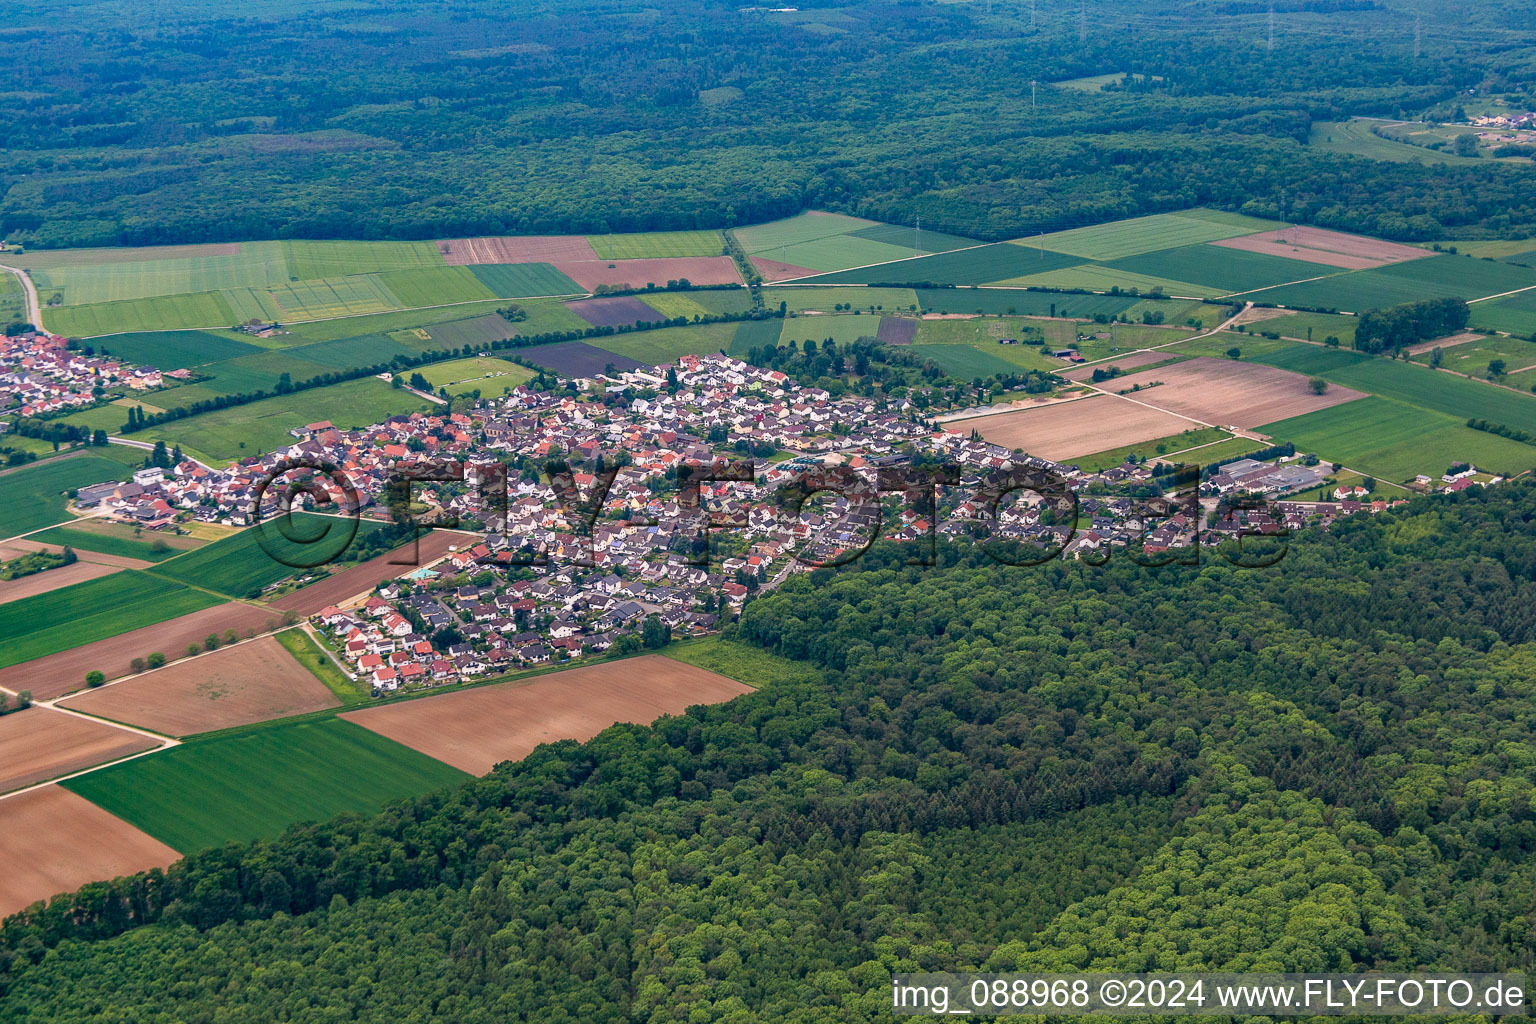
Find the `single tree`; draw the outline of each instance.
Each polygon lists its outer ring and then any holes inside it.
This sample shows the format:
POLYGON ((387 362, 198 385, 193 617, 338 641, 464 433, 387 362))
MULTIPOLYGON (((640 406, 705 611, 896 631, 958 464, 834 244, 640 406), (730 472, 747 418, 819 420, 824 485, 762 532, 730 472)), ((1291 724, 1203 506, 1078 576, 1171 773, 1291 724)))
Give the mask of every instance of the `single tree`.
POLYGON ((105 681, 104 673, 99 670, 91 670, 85 674, 85 681, 88 686, 94 688, 103 685, 105 681))

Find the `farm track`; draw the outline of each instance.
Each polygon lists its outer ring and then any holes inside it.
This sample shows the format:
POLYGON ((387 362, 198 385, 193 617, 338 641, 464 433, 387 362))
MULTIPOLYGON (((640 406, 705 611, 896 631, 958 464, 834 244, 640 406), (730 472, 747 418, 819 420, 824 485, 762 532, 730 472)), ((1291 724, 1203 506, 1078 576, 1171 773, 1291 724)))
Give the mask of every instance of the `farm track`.
POLYGON ((41 308, 36 287, 28 275, 21 269, 0 264, 0 272, 8 272, 19 278, 23 288, 27 318, 30 323, 41 329, 43 325, 41 314, 41 308))

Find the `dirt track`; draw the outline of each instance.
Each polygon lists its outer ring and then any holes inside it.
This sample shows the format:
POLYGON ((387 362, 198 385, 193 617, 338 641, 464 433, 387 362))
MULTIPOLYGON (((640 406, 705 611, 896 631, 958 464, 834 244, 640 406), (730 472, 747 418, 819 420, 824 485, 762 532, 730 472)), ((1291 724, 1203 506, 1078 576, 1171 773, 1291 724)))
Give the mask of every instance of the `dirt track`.
POLYGON ((617 722, 648 723, 663 715, 680 712, 692 705, 723 702, 753 689, 718 674, 660 656, 650 655, 550 674, 526 683, 499 684, 344 714, 344 718, 470 773, 483 775, 499 762, 523 758, 539 744, 564 739, 586 740, 617 722))
POLYGON ((0 717, 0 792, 8 792, 156 747, 158 742, 145 736, 47 708, 36 707, 0 717))
POLYGON ((116 684, 68 698, 60 706, 179 737, 336 707, 340 703, 323 683, 294 659, 275 638, 265 637, 177 663, 116 684))
POLYGON ((0 686, 13 690, 30 689, 38 699, 50 699, 83 688, 85 673, 99 669, 110 679, 130 673, 132 659, 158 651, 174 659, 185 655, 188 643, 201 643, 209 633, 222 634, 232 627, 243 636, 247 631, 264 632, 281 624, 282 612, 257 607, 241 602, 229 602, 52 655, 0 669, 0 686))
POLYGON ((86 883, 167 866, 180 859, 181 854, 79 796, 57 786, 49 786, 0 801, 0 863, 6 868, 0 874, 0 918, 59 893, 73 891, 86 883))

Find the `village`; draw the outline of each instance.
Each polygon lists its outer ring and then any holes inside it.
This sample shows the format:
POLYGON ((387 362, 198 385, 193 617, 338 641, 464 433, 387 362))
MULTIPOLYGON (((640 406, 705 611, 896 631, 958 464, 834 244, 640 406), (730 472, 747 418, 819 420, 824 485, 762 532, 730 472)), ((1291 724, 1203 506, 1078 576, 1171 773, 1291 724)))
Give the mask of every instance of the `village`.
POLYGON ((1235 460, 1210 469, 1198 485, 1166 475, 1167 467, 1136 461, 1096 473, 1027 456, 856 396, 835 397, 786 375, 722 355, 688 355, 672 366, 602 375, 549 392, 525 385, 462 413, 412 414, 354 431, 319 422, 294 427, 292 444, 220 471, 186 458, 77 491, 76 506, 153 531, 190 520, 246 527, 285 513, 284 487, 266 486, 294 466, 333 467, 346 478, 311 472, 297 504, 322 513, 389 521, 389 483, 402 467, 456 465, 456 472, 414 484, 409 498, 416 521, 460 530, 446 555, 380 584, 372 594, 322 609, 312 620, 348 671, 380 693, 499 675, 597 654, 660 646, 673 637, 708 633, 789 574, 852 560, 876 538, 914 542, 940 537, 1015 541, 1068 558, 1097 558, 1132 549, 1154 555, 1242 536, 1282 534, 1339 516, 1386 509, 1393 503, 1354 487, 1338 489, 1332 502, 1283 500, 1322 481, 1329 468, 1303 456, 1235 460), (856 487, 783 507, 782 490, 802 477, 856 479, 914 464, 950 466, 958 475, 929 505, 856 487), (1003 502, 977 496, 988 477, 1011 470, 1034 471, 1065 482, 1077 515, 1043 494, 1024 491, 1003 502), (685 501, 683 480, 729 459, 751 464, 753 482, 714 480, 698 486, 698 502, 685 501), (546 471, 551 461, 568 466, 575 495, 556 493, 546 471), (1266 496, 1268 503, 1227 513, 1218 507, 1233 495, 1266 496))
MULTIPOLYGON (((38 331, 26 330, 0 337, 0 413, 37 416, 96 405, 109 389, 143 392, 161 387, 164 382, 161 372, 153 368, 132 366, 117 359, 74 346, 61 337, 38 331)), ((183 378, 191 376, 187 370, 175 371, 183 378)))

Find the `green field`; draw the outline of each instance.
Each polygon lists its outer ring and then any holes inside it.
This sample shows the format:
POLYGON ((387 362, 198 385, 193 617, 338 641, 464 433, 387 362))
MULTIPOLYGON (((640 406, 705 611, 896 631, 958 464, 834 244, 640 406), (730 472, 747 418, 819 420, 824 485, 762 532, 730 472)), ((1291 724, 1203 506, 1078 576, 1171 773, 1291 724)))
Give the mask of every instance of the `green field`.
POLYGON ((762 348, 768 345, 777 345, 783 327, 779 319, 748 320, 738 325, 727 350, 728 354, 734 357, 745 358, 752 348, 762 348))
POLYGON ((912 347, 913 352, 938 364, 950 376, 966 381, 1002 374, 1014 374, 1020 369, 1018 365, 982 347, 963 344, 932 344, 912 347))
POLYGON ((1420 472, 1437 478, 1454 462, 1467 461, 1485 469, 1503 473, 1519 472, 1536 466, 1536 447, 1466 427, 1463 420, 1392 399, 1373 396, 1259 427, 1278 442, 1290 441, 1301 451, 1315 452, 1324 459, 1392 482, 1409 482, 1420 472))
POLYGON ((0 605, 0 667, 14 665, 153 624, 219 604, 220 599, 174 581, 153 576, 139 570, 127 570, 0 605))
POLYGON ((654 232, 628 234, 587 236, 587 241, 601 259, 613 260, 657 258, 706 257, 721 255, 724 250, 724 242, 720 232, 713 230, 654 232))
POLYGON ((765 306, 773 310, 784 304, 788 312, 803 312, 807 310, 830 313, 839 305, 870 311, 914 309, 919 305, 916 292, 909 288, 871 288, 851 287, 770 287, 763 290, 765 306))
POLYGON ((83 521, 80 526, 60 526, 34 534, 29 539, 37 542, 69 546, 79 550, 121 556, 155 562, 168 559, 201 544, 183 537, 162 538, 152 533, 134 537, 131 527, 105 523, 98 520, 83 521))
MULTIPOLYGON (((5 472, 0 478, 0 538, 21 534, 68 519, 66 492, 87 485, 125 479, 129 475, 123 462, 90 452, 54 459, 5 472)), ((119 414, 119 427, 126 416, 119 414)))
MULTIPOLYGON (((314 564, 339 557, 353 537, 350 519, 295 512, 290 520, 271 520, 259 529, 251 528, 161 563, 151 571, 160 576, 235 597, 256 597, 264 587, 302 572, 287 563, 314 564), (294 541, 288 539, 290 529, 294 541)), ((359 521, 355 536, 359 539, 380 528, 372 521, 359 521)))
POLYGON ((496 299, 470 304, 413 310, 401 310, 342 319, 288 325, 295 342, 332 340, 370 333, 387 333, 404 329, 433 326, 495 313, 497 307, 508 305, 504 300, 496 299))
POLYGON ((631 357, 650 367, 674 362, 682 355, 716 353, 729 348, 739 325, 732 323, 717 323, 628 333, 590 339, 589 343, 616 354, 631 357))
POLYGON ((1474 327, 1504 331, 1536 339, 1536 289, 1497 299, 1473 304, 1471 322, 1474 327))
POLYGON ((1205 244, 1197 244, 1130 256, 1107 263, 1106 267, 1161 279, 1194 282, 1221 294, 1250 291, 1270 286, 1340 273, 1339 268, 1260 253, 1255 253, 1205 244))
POLYGON ((1282 336, 1322 342, 1329 336, 1339 337, 1342 347, 1349 348, 1353 346, 1357 319, 1349 316, 1303 312, 1296 312, 1268 320, 1258 321, 1248 325, 1250 330, 1257 332, 1267 331, 1281 334, 1282 336))
MULTIPOLYGON (((132 331, 152 331, 228 327, 239 319, 225 296, 217 291, 68 307, 43 309, 43 320, 49 331, 70 337, 86 337, 132 331)), ((45 304, 48 296, 43 294, 45 304)))
POLYGON ((398 305, 406 307, 423 307, 475 301, 498 297, 498 293, 485 286, 469 268, 460 266, 443 266, 430 269, 392 271, 378 275, 379 281, 396 300, 398 305))
POLYGON ((1073 266, 1081 262, 1079 257, 1007 243, 996 244, 909 259, 891 266, 875 266, 821 275, 807 281, 817 284, 864 284, 880 282, 925 282, 960 285, 980 284, 1073 266))
POLYGON ((586 290, 548 263, 528 263, 524 264, 485 264, 469 268, 472 274, 494 295, 506 298, 585 294, 586 290))
POLYGON ((1316 121, 1312 123, 1308 143, 1310 147, 1321 151, 1394 162, 1469 164, 1480 162, 1475 158, 1465 157, 1382 138, 1370 130, 1372 124, 1381 123, 1372 119, 1359 118, 1343 122, 1316 121))
POLYGON ((272 289, 271 294, 282 310, 282 319, 321 319, 394 309, 405 305, 384 286, 379 275, 358 275, 354 276, 312 279, 284 283, 272 289))
POLYGON ((450 395, 466 394, 478 389, 483 395, 498 395, 532 378, 535 371, 503 359, 486 357, 473 357, 432 364, 419 371, 432 383, 434 389, 446 387, 450 395))
POLYGON ((27 314, 21 286, 15 275, 5 272, 0 272, 0 326, 25 320, 27 314))
POLYGON ((792 343, 799 344, 807 339, 819 344, 826 338, 831 338, 841 345, 849 344, 861 338, 874 338, 879 330, 880 316, 863 313, 790 317, 783 320, 780 335, 780 344, 792 343))
POLYGON ((815 213, 808 212, 774 222, 735 229, 733 233, 742 248, 750 255, 761 255, 767 258, 779 259, 769 251, 834 235, 849 234, 867 228, 879 226, 876 222, 837 214, 815 213))
POLYGON ((290 276, 278 242, 241 243, 238 253, 124 262, 70 264, 50 269, 35 269, 32 275, 41 296, 54 291, 62 292, 65 305, 80 305, 243 288, 267 288, 284 283, 290 276))
POLYGON ((387 803, 466 781, 469 775, 344 720, 324 717, 318 720, 284 723, 188 741, 176 747, 71 779, 63 785, 176 849, 188 853, 227 843, 275 837, 291 824, 303 821, 323 821, 345 813, 370 814, 387 803))
POLYGON ((1205 466, 1214 464, 1224 459, 1240 457, 1269 446, 1269 442, 1257 441, 1248 438, 1235 437, 1180 454, 1175 449, 1168 449, 1169 461, 1205 466))
POLYGON ((1251 300, 1283 305, 1321 307, 1357 312, 1435 297, 1458 297, 1470 300, 1524 288, 1536 286, 1536 270, 1505 263, 1447 254, 1385 267, 1344 273, 1318 281, 1267 288, 1247 295, 1251 300))
MULTIPOLYGON (((1210 444, 1213 452, 1217 446, 1211 442, 1219 442, 1232 437, 1227 432, 1218 428, 1195 428, 1181 433, 1071 459, 1070 462, 1087 472, 1099 472, 1121 465, 1129 456, 1134 455, 1141 459, 1150 459, 1202 445, 1210 444)), ((1190 453, 1189 460, 1203 464, 1208 461, 1204 457, 1205 449, 1190 453)), ((1248 441, 1249 446, 1259 447, 1259 443, 1248 441)))
POLYGON ((318 241, 296 240, 281 242, 289 276, 303 279, 336 277, 378 272, 440 267, 444 265, 443 257, 432 242, 338 241, 318 241))
POLYGON ((1008 289, 955 288, 951 289, 918 289, 917 294, 923 311, 956 314, 1013 315, 1091 318, 1097 314, 1115 317, 1140 301, 1136 297, 1008 289))
POLYGON ((1052 233, 1041 236, 1016 240, 1022 246, 1042 246, 1046 249, 1095 260, 1112 260, 1155 251, 1261 232, 1280 227, 1278 223, 1215 210, 1192 209, 1173 213, 1159 214, 1052 233))
MULTIPOLYGON (((1536 366, 1536 343, 1516 338, 1494 336, 1483 339, 1441 348, 1441 365, 1446 369, 1486 379, 1489 362, 1493 360, 1504 360, 1505 372, 1510 374, 1536 366)), ((1430 365, 1433 349, 1412 356, 1414 362, 1430 365)))
POLYGON ((943 252, 985 244, 978 240, 930 230, 919 230, 914 227, 894 224, 881 224, 851 232, 851 236, 927 253, 943 252))
POLYGON ((989 319, 981 319, 920 321, 914 344, 920 351, 932 346, 968 346, 1009 364, 1013 369, 1058 370, 1064 367, 1064 361, 1040 354, 1039 347, 1046 342, 1039 325, 1024 319, 989 319), (1019 344, 999 345, 998 339, 1014 338, 1019 344))
POLYGON ((258 353, 264 350, 262 346, 232 338, 218 332, 186 331, 163 331, 112 335, 92 339, 97 350, 137 364, 153 366, 163 371, 200 366, 204 364, 258 353))
POLYGON ((1138 274, 1097 263, 1086 263, 1066 268, 993 282, 999 286, 1033 287, 1106 291, 1116 287, 1126 290, 1133 288, 1144 294, 1159 291, 1168 295, 1196 296, 1203 297, 1210 295, 1215 289, 1189 282, 1138 274))
POLYGON ((295 441, 290 431, 307 423, 328 420, 342 428, 369 426, 394 415, 423 410, 428 404, 415 395, 372 377, 321 388, 312 389, 176 420, 136 433, 135 438, 149 441, 164 440, 168 446, 180 445, 185 452, 193 453, 207 461, 226 462, 260 454, 295 441))
POLYGON ((275 638, 296 660, 326 685, 344 706, 354 706, 368 703, 371 697, 370 689, 366 683, 354 680, 345 675, 331 658, 301 626, 276 632, 275 638))

